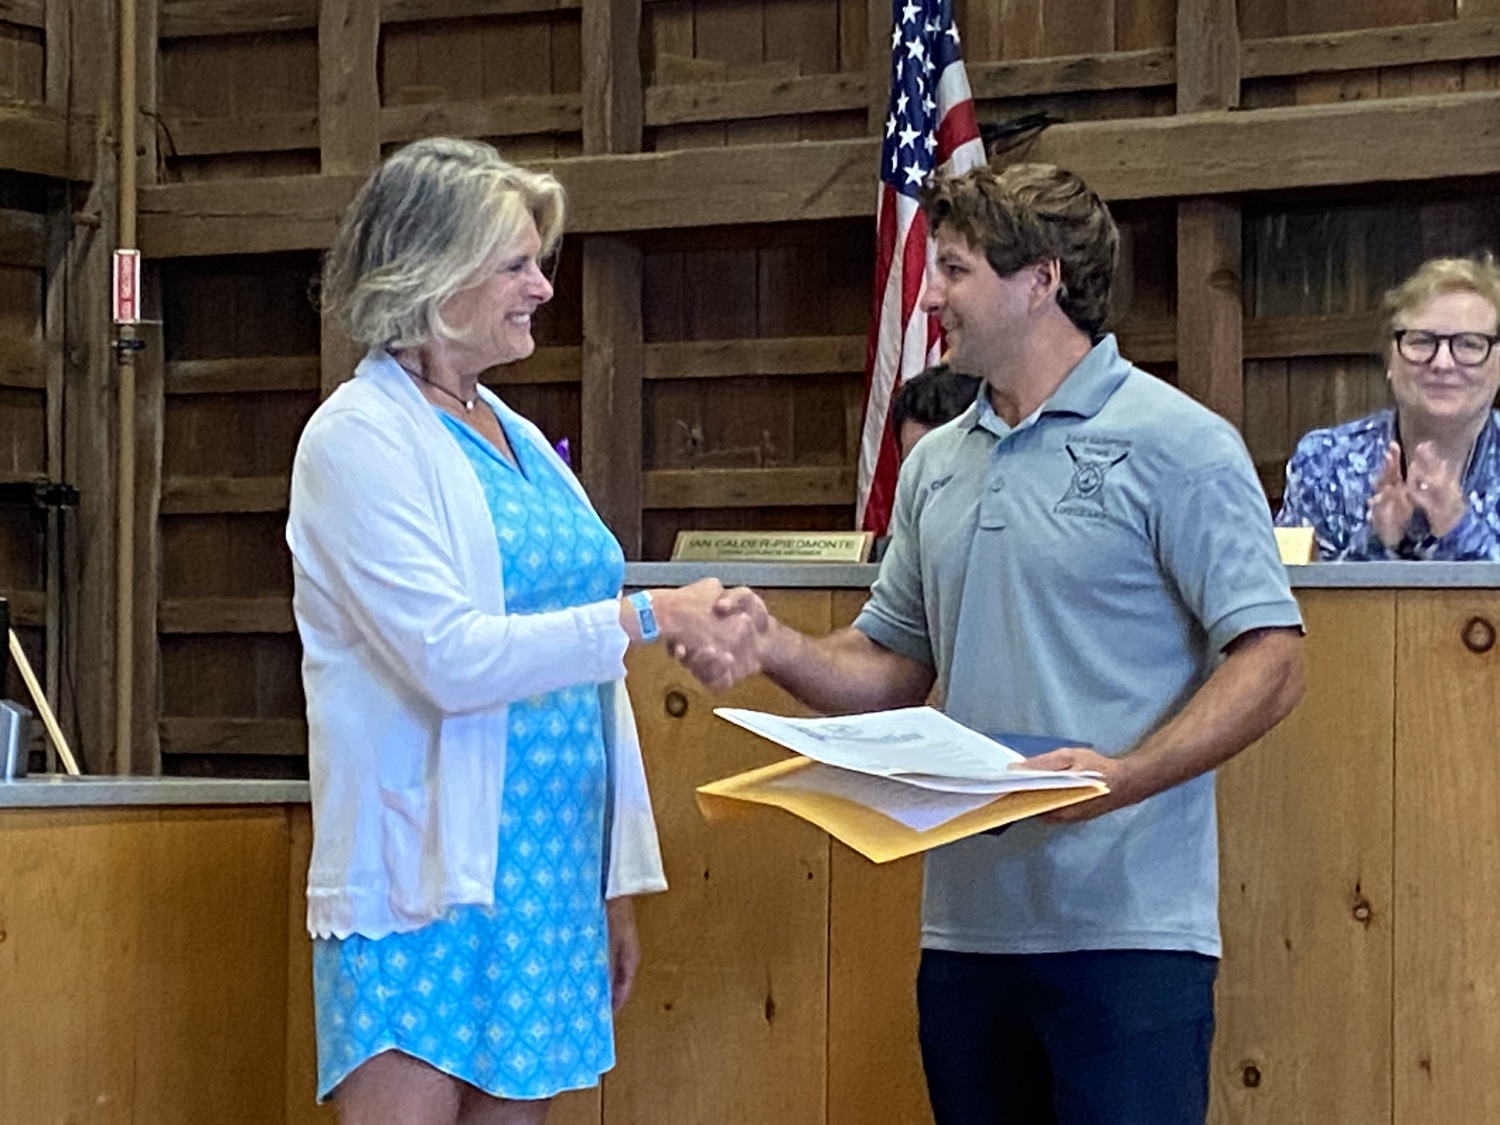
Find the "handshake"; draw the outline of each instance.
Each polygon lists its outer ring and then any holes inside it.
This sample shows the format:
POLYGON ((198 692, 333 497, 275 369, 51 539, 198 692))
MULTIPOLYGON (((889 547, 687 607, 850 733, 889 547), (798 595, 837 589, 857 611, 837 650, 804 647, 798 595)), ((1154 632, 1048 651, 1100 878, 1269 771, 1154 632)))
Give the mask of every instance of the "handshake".
POLYGON ((762 671, 778 624, 770 615, 761 597, 746 586, 726 590, 717 579, 707 578, 682 587, 651 589, 652 606, 659 630, 669 654, 711 690, 725 690, 762 671))

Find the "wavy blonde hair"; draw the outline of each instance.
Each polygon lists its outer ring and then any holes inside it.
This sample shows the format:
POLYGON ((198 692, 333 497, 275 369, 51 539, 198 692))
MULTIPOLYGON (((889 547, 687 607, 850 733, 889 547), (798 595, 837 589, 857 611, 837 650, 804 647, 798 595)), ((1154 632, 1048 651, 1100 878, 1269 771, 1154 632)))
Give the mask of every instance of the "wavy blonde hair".
POLYGON ((528 219, 534 222, 546 255, 561 238, 565 208, 563 188, 553 176, 510 165, 492 145, 470 140, 436 137, 412 142, 388 158, 366 181, 344 214, 323 268, 322 305, 356 342, 388 348, 420 347, 436 337, 453 338, 454 332, 441 320, 440 305, 470 285, 485 264, 517 243, 528 219))
POLYGON ((1404 281, 1384 294, 1381 305, 1382 327, 1382 346, 1388 361, 1394 346, 1393 334, 1400 318, 1415 311, 1437 296, 1455 292, 1474 293, 1487 301, 1500 317, 1500 269, 1491 253, 1485 253, 1474 257, 1429 259, 1404 281))

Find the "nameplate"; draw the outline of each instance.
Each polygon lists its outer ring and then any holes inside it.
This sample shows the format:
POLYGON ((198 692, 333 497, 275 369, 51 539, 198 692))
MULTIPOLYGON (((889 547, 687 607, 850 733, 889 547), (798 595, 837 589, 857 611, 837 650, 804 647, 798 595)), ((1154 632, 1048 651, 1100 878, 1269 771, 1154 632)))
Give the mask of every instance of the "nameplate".
POLYGON ((1281 561, 1285 565, 1304 565, 1313 562, 1315 545, 1314 538, 1314 529, 1310 527, 1279 527, 1274 529, 1281 561))
POLYGON ((671 557, 673 561, 808 562, 859 563, 867 561, 874 535, 868 531, 797 532, 680 531, 677 536, 671 557))

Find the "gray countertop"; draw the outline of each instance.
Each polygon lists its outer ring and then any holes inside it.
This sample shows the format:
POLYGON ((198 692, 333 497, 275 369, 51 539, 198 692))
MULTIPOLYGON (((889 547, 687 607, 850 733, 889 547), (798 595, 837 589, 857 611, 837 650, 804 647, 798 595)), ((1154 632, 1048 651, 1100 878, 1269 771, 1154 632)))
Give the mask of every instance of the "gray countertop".
MULTIPOLYGON (((626 582, 633 587, 666 587, 682 585, 702 577, 715 576, 728 586, 744 585, 763 588, 869 588, 879 570, 874 564, 782 563, 639 562, 626 565, 626 582)), ((1500 563, 1388 562, 1323 563, 1286 567, 1293 588, 1500 588, 1500 563)))
POLYGON ((305 804, 309 799, 308 782, 300 781, 93 776, 79 778, 45 775, 14 781, 0 781, 0 808, 56 808, 305 804))

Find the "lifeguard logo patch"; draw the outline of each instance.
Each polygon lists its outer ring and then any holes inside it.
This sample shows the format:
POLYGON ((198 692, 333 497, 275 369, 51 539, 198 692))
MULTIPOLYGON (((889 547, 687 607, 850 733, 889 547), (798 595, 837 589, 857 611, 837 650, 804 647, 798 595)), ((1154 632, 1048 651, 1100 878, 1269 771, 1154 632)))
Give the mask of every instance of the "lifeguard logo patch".
POLYGON ((1069 440, 1065 448, 1073 463, 1073 471, 1067 490, 1054 509, 1055 513, 1098 518, 1104 518, 1107 479, 1110 471, 1128 457, 1131 443, 1125 440, 1102 437, 1075 438, 1069 440))

